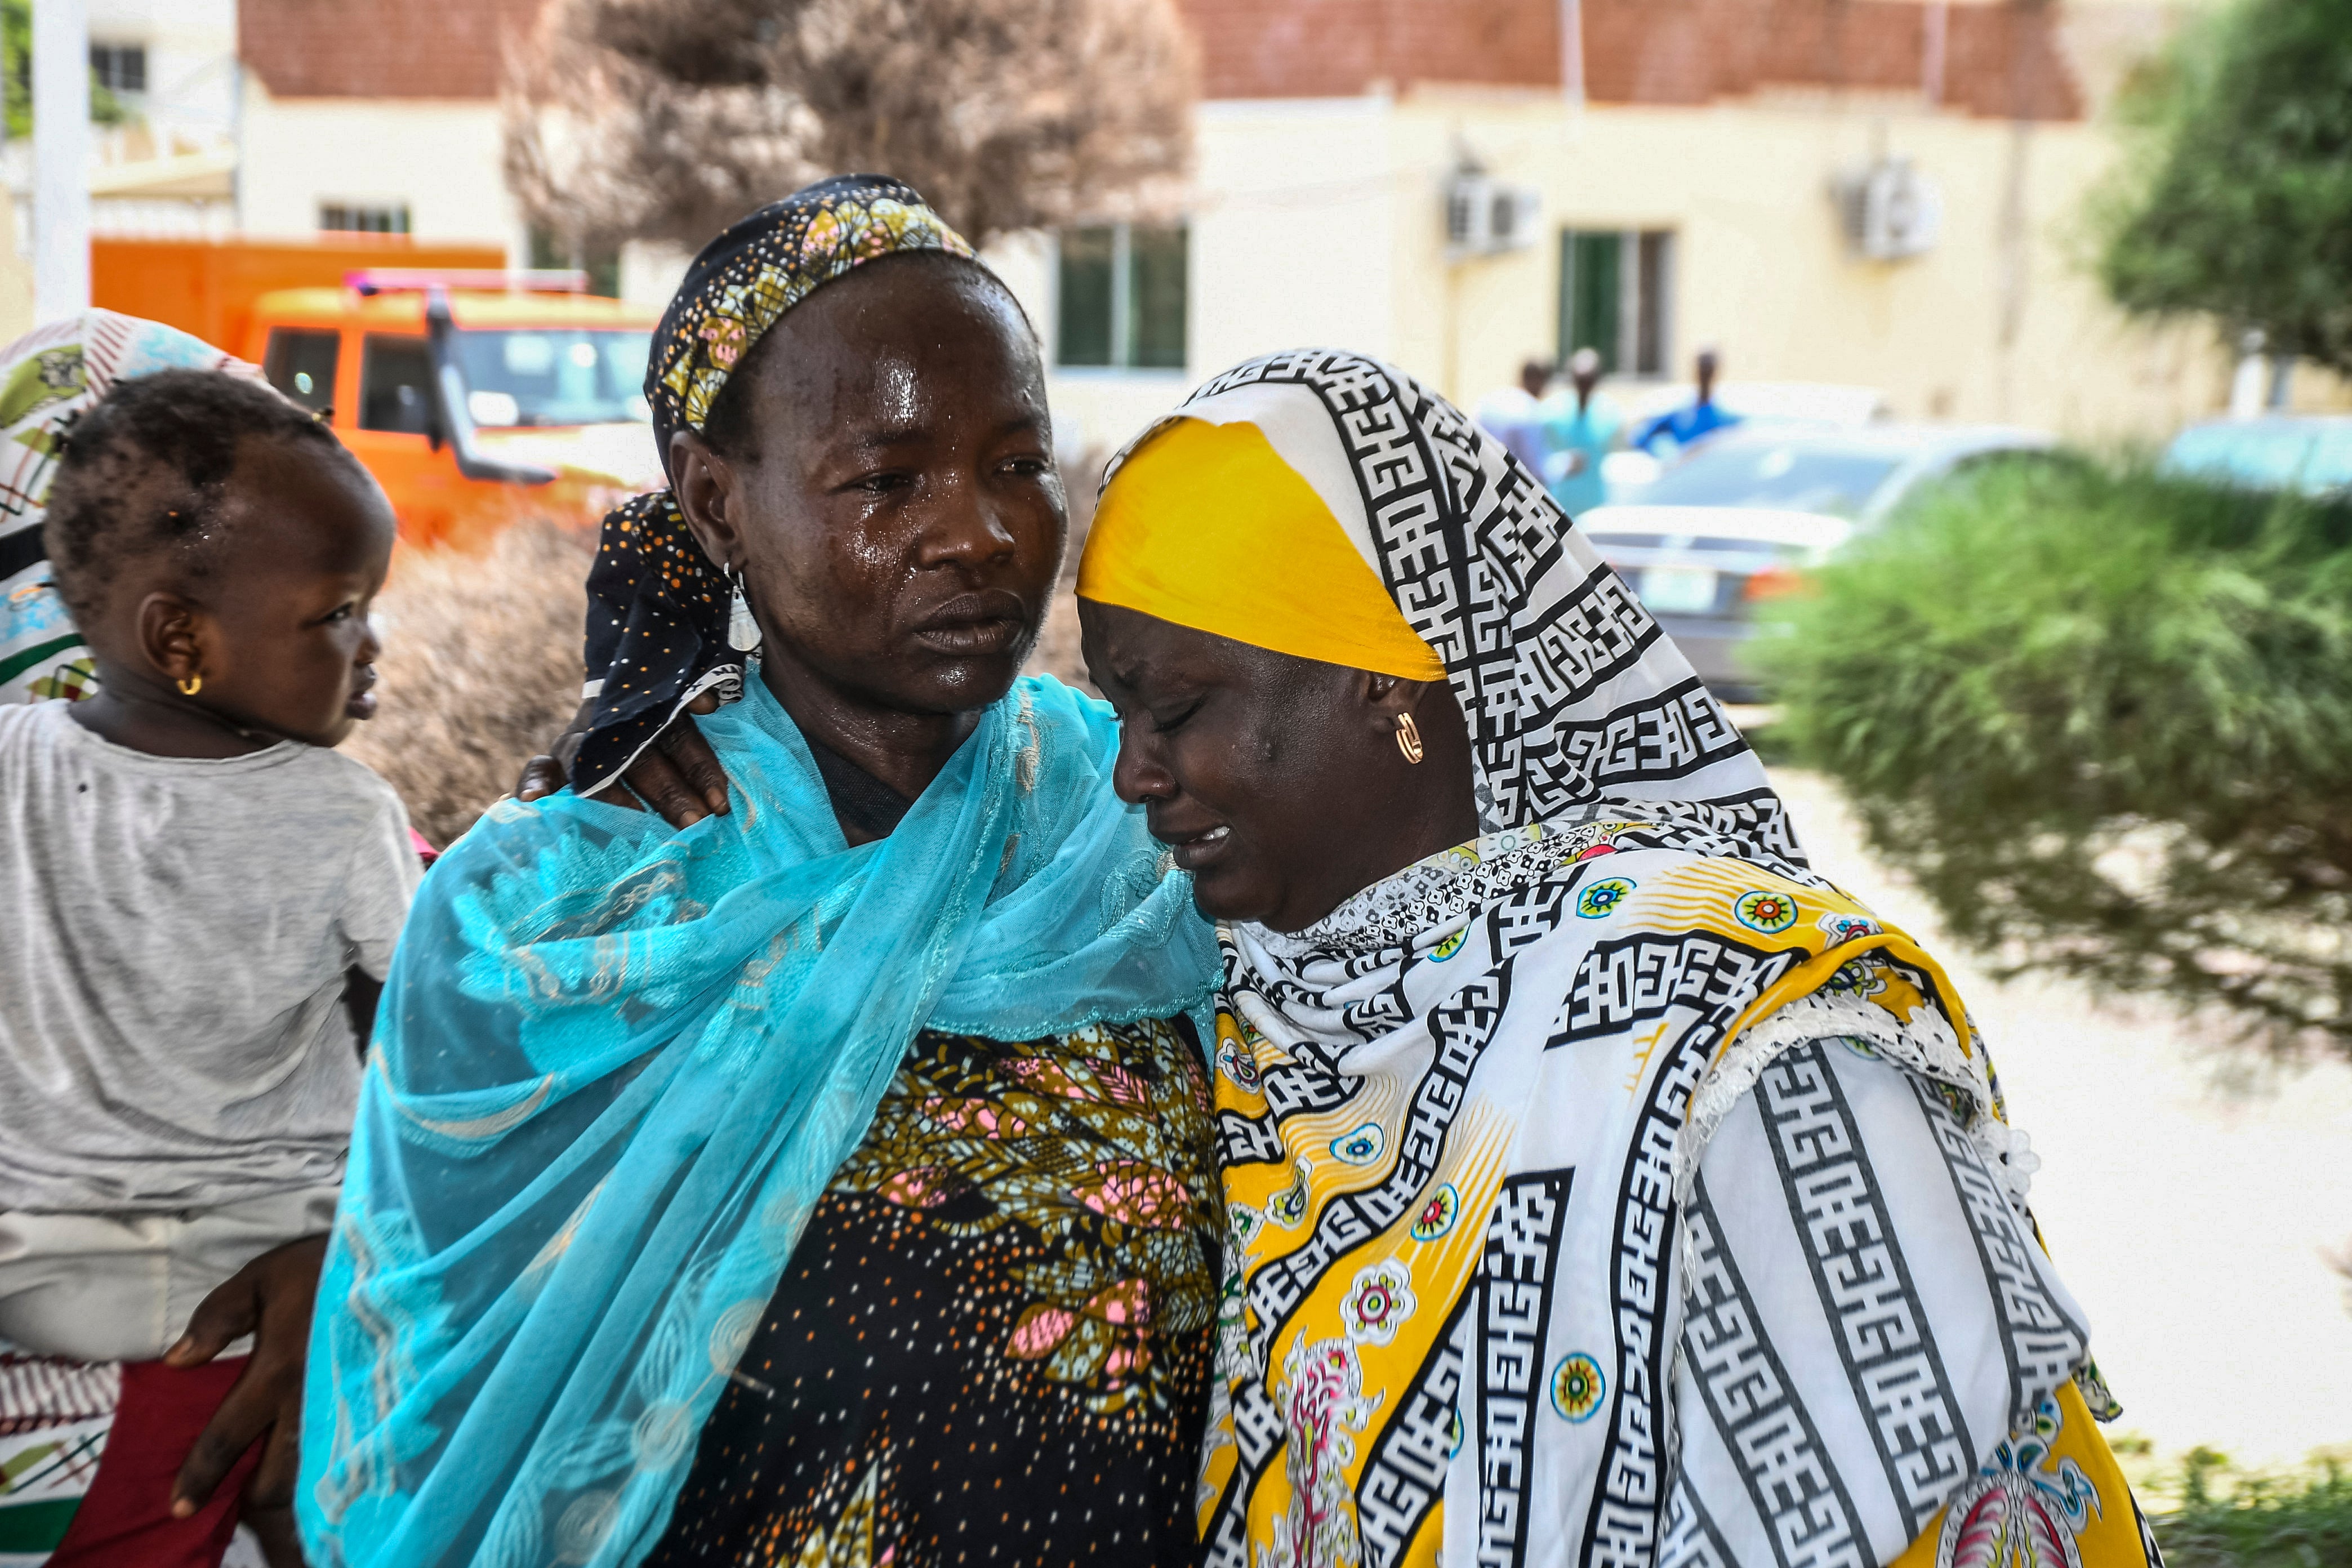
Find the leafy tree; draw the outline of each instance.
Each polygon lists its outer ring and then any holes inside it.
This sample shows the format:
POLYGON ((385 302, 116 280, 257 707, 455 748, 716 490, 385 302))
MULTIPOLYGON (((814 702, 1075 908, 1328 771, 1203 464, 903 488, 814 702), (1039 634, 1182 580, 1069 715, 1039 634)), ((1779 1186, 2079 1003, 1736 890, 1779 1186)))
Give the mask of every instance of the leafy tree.
MULTIPOLYGON (((13 140, 30 136, 33 123, 30 68, 31 49, 31 0, 0 0, 0 106, 5 108, 5 139, 13 140)), ((108 125, 121 124, 128 116, 119 99, 94 77, 90 88, 90 118, 93 122, 108 125)))
POLYGON ((1760 638, 1800 752, 1840 778, 1880 854, 1917 879, 1958 938, 1993 952, 2006 973, 2042 968, 2218 1011, 2276 1048, 2352 1043, 2352 506, 2203 486, 2086 458, 2013 464, 1929 494, 1917 510, 1851 547, 1820 574, 1818 595, 1791 603, 1776 636, 1760 638))
POLYGON ((2138 146, 2106 195, 2100 276, 2110 295, 2128 311, 2151 315, 2210 314, 2235 338, 2248 328, 2263 331, 2269 352, 2309 358, 2341 374, 2352 374, 2352 0, 2241 0, 2230 8, 2192 24, 2121 100, 2138 146))
POLYGON ((1002 232, 1160 205, 1188 163, 1196 68, 1170 0, 551 0, 530 43, 514 60, 507 118, 508 178, 531 218, 577 246, 647 237, 695 246, 741 214, 826 174, 868 170, 912 183, 976 244, 1002 232))

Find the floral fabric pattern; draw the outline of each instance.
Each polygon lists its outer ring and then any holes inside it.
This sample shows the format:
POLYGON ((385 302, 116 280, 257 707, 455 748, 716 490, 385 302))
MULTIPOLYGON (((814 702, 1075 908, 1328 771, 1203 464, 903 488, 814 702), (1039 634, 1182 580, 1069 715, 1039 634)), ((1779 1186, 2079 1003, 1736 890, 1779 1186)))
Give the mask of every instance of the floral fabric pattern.
POLYGON ((1156 1021, 1014 1045, 934 1031, 918 1037, 857 1151, 839 1169, 704 1436, 655 1564, 889 1564, 908 1568, 969 1563, 1186 1564, 1195 1553, 1188 1502, 1207 1401, 1216 1288, 1213 1248, 1222 1229, 1206 1073, 1179 1029, 1156 1021))

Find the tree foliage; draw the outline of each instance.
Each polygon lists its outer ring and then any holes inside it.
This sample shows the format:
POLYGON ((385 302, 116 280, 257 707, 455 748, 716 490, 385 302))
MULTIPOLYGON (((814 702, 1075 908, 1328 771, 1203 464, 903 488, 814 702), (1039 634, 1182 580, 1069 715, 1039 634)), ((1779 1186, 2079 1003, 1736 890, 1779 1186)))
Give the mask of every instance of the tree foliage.
POLYGON ((2100 274, 2110 295, 2127 310, 2152 315, 2210 314, 2233 334, 2259 328, 2270 353, 2305 357, 2352 374, 2352 0, 2239 0, 2231 7, 2189 26, 2121 100, 2137 146, 2107 197, 2100 274))
POLYGON ((1196 68, 1170 0, 551 0, 530 43, 512 63, 505 150, 509 178, 531 218, 577 245, 654 237, 695 247, 737 216, 823 175, 853 171, 894 174, 914 185, 976 244, 1000 232, 1102 216, 1142 216, 1166 206, 1188 163, 1196 68))
POLYGON ((2013 464, 1931 493, 1917 510, 1853 546, 1821 574, 1819 595, 1793 603, 1763 647, 1800 752, 1840 778, 1880 853, 1917 879, 1959 939, 1992 950, 2010 971, 2043 968, 2234 1016, 2251 1035, 2286 1050, 2324 1041, 2352 1052, 2352 508, 2195 484, 2086 459, 2013 464))
MULTIPOLYGON (((30 136, 33 124, 30 60, 31 51, 31 0, 0 0, 0 114, 4 114, 5 139, 14 140, 30 136)), ((95 123, 110 126, 120 124, 129 118, 119 98, 99 81, 93 70, 90 87, 90 120, 95 123)))

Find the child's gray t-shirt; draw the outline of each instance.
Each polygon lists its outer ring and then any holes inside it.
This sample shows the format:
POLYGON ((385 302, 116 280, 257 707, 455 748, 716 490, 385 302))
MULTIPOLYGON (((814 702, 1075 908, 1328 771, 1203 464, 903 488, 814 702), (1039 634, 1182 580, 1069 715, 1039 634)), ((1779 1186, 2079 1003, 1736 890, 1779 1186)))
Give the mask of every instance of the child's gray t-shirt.
POLYGON ((342 998, 350 968, 383 978, 420 872, 399 798, 373 772, 333 751, 289 742, 226 761, 160 758, 117 746, 87 731, 60 700, 0 708, 0 1209, 77 1213, 152 1213, 194 1209, 340 1181, 355 1110, 361 1068, 342 998))

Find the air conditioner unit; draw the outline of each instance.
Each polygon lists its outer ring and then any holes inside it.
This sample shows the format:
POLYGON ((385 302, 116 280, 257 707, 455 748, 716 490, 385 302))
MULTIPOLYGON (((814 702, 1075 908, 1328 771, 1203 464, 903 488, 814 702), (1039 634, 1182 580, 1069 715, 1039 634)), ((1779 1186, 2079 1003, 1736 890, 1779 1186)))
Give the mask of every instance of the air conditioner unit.
POLYGON ((1917 257, 1932 250, 1940 234, 1941 195, 1935 183, 1916 170, 1908 159, 1885 158, 1844 176, 1834 184, 1833 192, 1850 251, 1871 260, 1892 261, 1917 257))
POLYGON ((1459 174, 1449 179, 1445 191, 1446 248, 1454 257, 1490 255, 1530 246, 1537 242, 1540 208, 1539 194, 1531 187, 1506 184, 1475 174, 1459 174))

